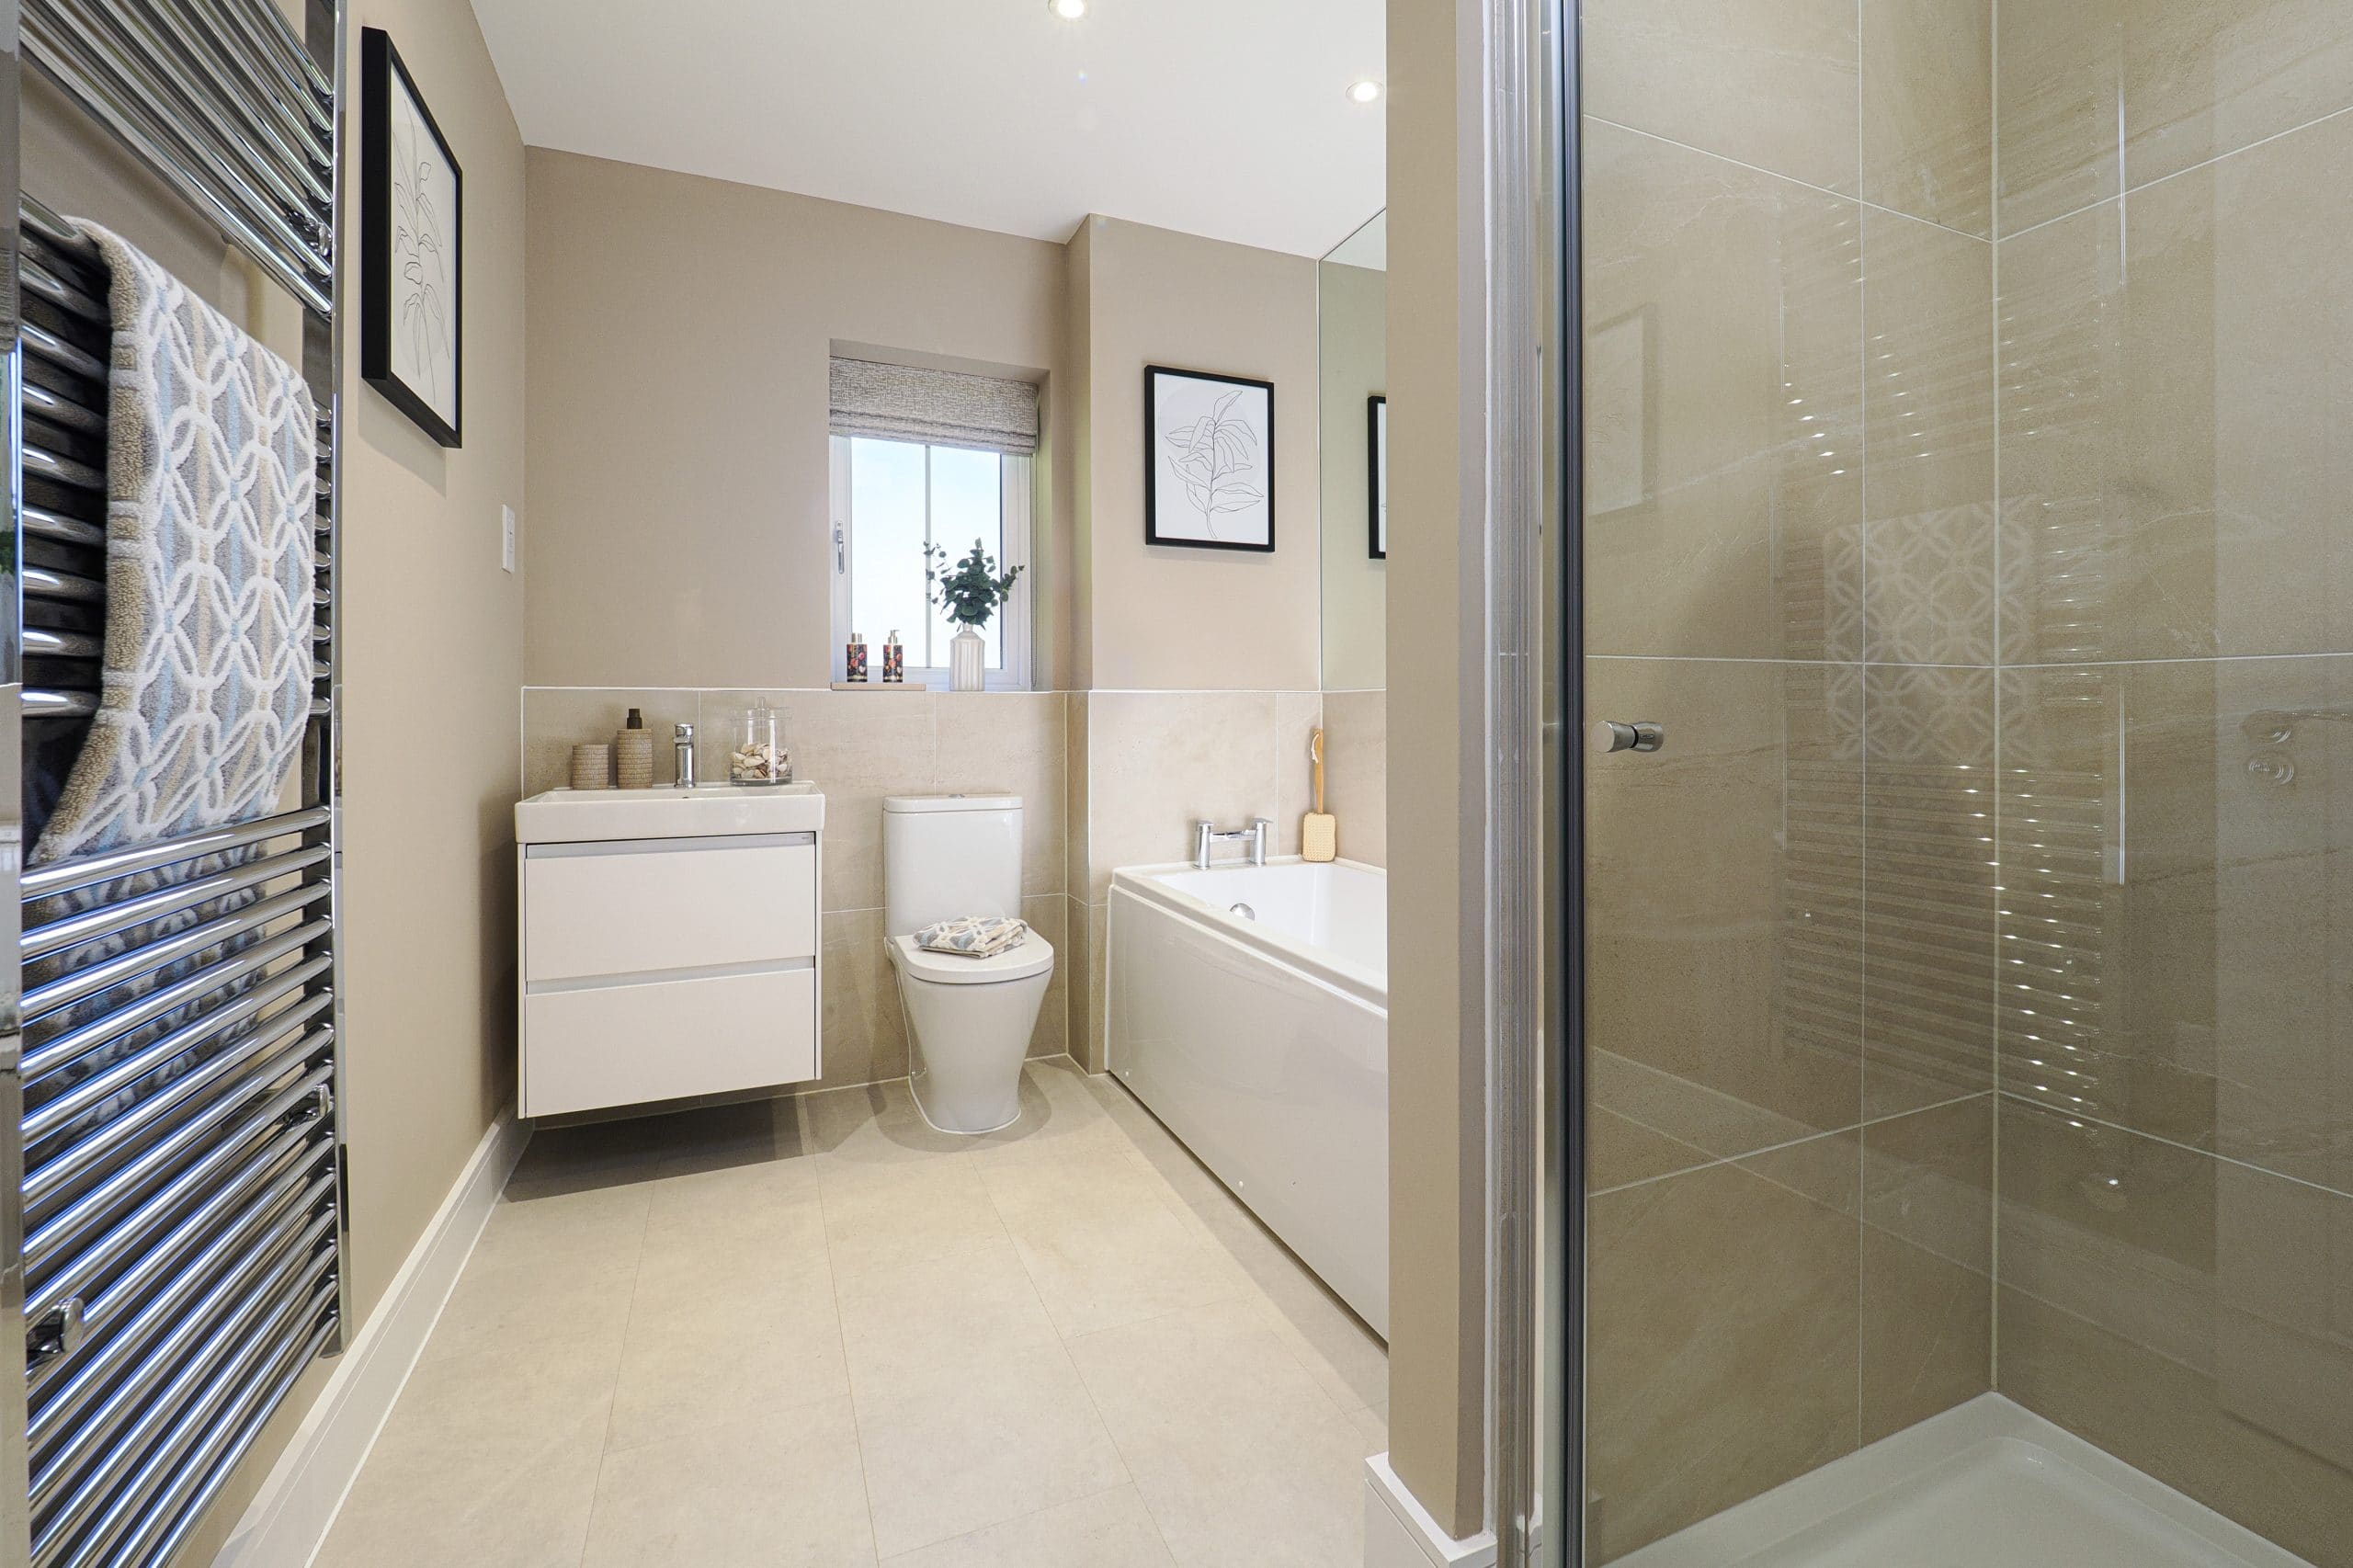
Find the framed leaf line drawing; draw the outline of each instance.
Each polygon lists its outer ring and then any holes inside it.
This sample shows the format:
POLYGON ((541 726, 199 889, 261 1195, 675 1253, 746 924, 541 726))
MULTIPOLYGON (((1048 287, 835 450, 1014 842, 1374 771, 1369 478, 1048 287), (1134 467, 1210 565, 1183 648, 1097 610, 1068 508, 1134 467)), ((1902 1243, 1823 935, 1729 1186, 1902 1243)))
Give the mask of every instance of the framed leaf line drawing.
POLYGON ((1270 553, 1275 548, 1274 466, 1274 388, 1270 381, 1158 366, 1144 368, 1146 543, 1270 553))
POLYGON ((446 449, 460 447, 462 399, 462 170, 386 32, 363 28, 361 58, 361 377, 446 449))

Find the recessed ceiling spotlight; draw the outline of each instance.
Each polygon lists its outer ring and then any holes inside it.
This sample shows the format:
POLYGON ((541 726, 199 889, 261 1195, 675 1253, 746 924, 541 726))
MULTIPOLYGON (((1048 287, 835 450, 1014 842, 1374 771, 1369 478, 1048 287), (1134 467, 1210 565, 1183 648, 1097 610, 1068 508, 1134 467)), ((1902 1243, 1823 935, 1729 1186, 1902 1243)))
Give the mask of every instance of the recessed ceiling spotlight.
POLYGON ((1065 19, 1078 19, 1086 15, 1087 8, 1087 0, 1048 0, 1050 9, 1054 16, 1065 19))
POLYGON ((1361 79, 1352 84, 1347 89, 1347 96, 1350 101, 1361 105, 1373 103, 1381 97, 1383 86, 1380 81, 1371 79, 1361 79))

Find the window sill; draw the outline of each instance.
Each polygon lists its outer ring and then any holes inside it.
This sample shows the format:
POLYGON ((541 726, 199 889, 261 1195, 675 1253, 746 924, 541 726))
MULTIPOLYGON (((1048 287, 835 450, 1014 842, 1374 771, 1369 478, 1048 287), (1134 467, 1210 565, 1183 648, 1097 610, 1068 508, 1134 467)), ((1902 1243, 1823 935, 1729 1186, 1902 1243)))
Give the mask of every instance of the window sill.
POLYGON ((938 684, 912 680, 899 683, 869 682, 859 683, 835 681, 831 683, 831 690, 844 692, 928 693, 941 695, 1029 694, 1033 689, 1026 686, 990 684, 980 693, 961 694, 952 692, 944 681, 938 684))

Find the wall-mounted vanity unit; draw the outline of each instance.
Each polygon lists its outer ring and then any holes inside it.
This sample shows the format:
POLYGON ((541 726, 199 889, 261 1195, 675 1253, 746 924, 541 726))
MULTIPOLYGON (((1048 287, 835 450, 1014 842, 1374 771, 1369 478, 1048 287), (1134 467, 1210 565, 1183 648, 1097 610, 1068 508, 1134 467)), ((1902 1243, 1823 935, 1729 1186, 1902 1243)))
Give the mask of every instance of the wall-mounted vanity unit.
POLYGON ((820 1073, 821 847, 825 800, 813 784, 756 788, 719 785, 688 790, 550 791, 517 804, 520 1001, 518 1096, 520 1115, 534 1118, 813 1081, 820 1073))

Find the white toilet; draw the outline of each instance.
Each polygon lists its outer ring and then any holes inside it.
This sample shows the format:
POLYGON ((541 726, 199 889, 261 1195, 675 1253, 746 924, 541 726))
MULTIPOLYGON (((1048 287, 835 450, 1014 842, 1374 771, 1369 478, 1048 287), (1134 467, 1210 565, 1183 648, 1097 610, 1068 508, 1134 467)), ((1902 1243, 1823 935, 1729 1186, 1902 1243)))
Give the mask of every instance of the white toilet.
POLYGON ((912 1087, 924 1117, 939 1131, 962 1133, 990 1132, 1018 1119, 1022 1065, 1054 963, 1054 949, 1034 930, 1010 950, 985 960, 926 951, 915 947, 913 934, 935 922, 974 915, 1017 916, 1020 912, 1023 807, 1017 795, 887 797, 882 804, 887 952, 895 971, 911 1036, 912 1087))

